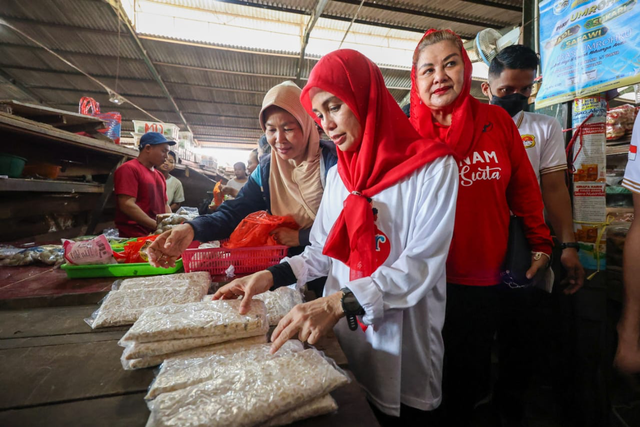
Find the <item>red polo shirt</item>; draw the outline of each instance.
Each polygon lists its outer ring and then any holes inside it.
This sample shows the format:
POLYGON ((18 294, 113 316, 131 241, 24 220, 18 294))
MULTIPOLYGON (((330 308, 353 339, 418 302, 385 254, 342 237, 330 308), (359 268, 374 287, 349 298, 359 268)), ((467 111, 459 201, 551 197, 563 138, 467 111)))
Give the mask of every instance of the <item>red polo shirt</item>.
MULTIPOLYGON (((156 169, 150 170, 137 160, 136 158, 125 163, 116 170, 114 178, 116 195, 127 195, 135 198, 138 206, 150 217, 155 219, 156 215, 165 213, 167 201, 165 179, 161 172, 156 169)), ((146 228, 129 218, 119 207, 116 202, 116 211, 115 222, 121 237, 138 237, 145 236, 154 231, 146 228)))

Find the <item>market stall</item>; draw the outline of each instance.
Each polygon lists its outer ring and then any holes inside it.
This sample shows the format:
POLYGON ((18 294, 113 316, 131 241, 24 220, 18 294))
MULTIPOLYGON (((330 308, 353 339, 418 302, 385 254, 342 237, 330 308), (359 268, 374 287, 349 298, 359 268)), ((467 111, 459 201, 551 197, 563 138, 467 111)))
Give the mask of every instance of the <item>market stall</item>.
MULTIPOLYGON (((95 304, 73 306, 0 311, 0 359, 3 363, 0 369, 0 378, 4 386, 0 392, 0 424, 7 426, 15 425, 46 426, 95 425, 132 427, 145 425, 149 414, 144 398, 154 377, 153 369, 123 371, 120 361, 122 350, 117 344, 127 328, 91 331, 83 320, 95 310, 95 304)), ((353 378, 351 383, 331 393, 339 406, 338 412, 296 423, 297 426, 310 426, 343 425, 368 427, 378 425, 357 382, 353 378)), ((348 370, 345 359, 334 336, 324 340, 318 347, 331 357, 343 368, 348 370)))

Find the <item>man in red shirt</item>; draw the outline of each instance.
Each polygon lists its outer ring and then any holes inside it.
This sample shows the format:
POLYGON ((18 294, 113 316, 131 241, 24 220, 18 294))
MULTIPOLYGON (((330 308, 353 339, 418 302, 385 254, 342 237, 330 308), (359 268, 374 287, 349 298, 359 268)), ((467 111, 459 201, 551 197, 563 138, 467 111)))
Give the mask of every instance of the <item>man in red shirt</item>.
POLYGON ((172 212, 167 203, 166 184, 163 174, 156 168, 163 164, 167 157, 170 145, 176 145, 174 141, 167 140, 162 134, 154 132, 148 132, 141 137, 139 147, 140 153, 137 159, 131 160, 119 167, 115 173, 115 193, 117 198, 115 222, 121 237, 142 237, 156 230, 156 215, 172 212))

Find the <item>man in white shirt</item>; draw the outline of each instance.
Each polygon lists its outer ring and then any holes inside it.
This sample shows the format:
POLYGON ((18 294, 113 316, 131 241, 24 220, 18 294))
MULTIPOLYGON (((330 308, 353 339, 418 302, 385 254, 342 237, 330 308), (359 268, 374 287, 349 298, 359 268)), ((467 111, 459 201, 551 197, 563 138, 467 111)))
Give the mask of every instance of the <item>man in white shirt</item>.
MULTIPOLYGON (((504 49, 491 61, 488 82, 482 83, 482 91, 489 99, 491 104, 504 108, 512 117, 520 133, 529 158, 540 185, 547 219, 551 224, 561 247, 561 264, 566 272, 564 294, 575 294, 584 284, 584 270, 578 258, 578 245, 575 240, 571 200, 565 179, 567 164, 564 140, 560 124, 555 118, 528 112, 528 99, 531 94, 538 62, 537 54, 529 48, 521 45, 514 45, 504 49)), ((532 288, 526 289, 505 289, 501 298, 501 315, 498 339, 500 350, 500 374, 494 396, 506 425, 517 426, 521 424, 524 416, 524 397, 532 362, 531 340, 536 302, 540 297, 532 288)))
POLYGON ((227 195, 231 198, 235 198, 240 190, 248 181, 248 177, 245 163, 239 162, 234 165, 234 169, 235 177, 228 181, 227 185, 222 189, 223 194, 227 195))
MULTIPOLYGON (((623 258, 623 277, 625 289, 625 297, 623 314, 618 325, 618 346, 615 361, 618 369, 630 373, 640 372, 640 265, 638 261, 640 257, 640 212, 636 211, 633 221, 626 237, 623 258)), ((628 161, 622 186, 632 191, 634 207, 640 207, 640 160, 637 156, 638 146, 640 146, 640 113, 636 118, 633 130, 629 153, 628 161)))
POLYGON ((181 181, 169 174, 174 170, 177 159, 175 152, 169 151, 167 158, 163 164, 159 168, 166 180, 167 200, 172 212, 176 212, 180 208, 181 204, 185 200, 183 187, 181 181))

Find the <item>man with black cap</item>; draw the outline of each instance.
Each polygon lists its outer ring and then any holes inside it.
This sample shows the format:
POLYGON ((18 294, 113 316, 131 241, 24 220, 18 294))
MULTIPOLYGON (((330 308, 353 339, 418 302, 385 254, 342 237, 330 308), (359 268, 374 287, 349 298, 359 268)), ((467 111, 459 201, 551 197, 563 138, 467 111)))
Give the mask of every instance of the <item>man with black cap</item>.
POLYGON ((166 182, 161 170, 156 169, 164 163, 169 152, 169 146, 176 145, 174 141, 167 140, 162 134, 154 132, 148 132, 141 137, 139 147, 140 153, 137 159, 131 160, 119 167, 115 173, 115 193, 117 198, 115 222, 121 237, 142 237, 156 230, 156 214, 171 213, 171 208, 167 205, 166 182))

